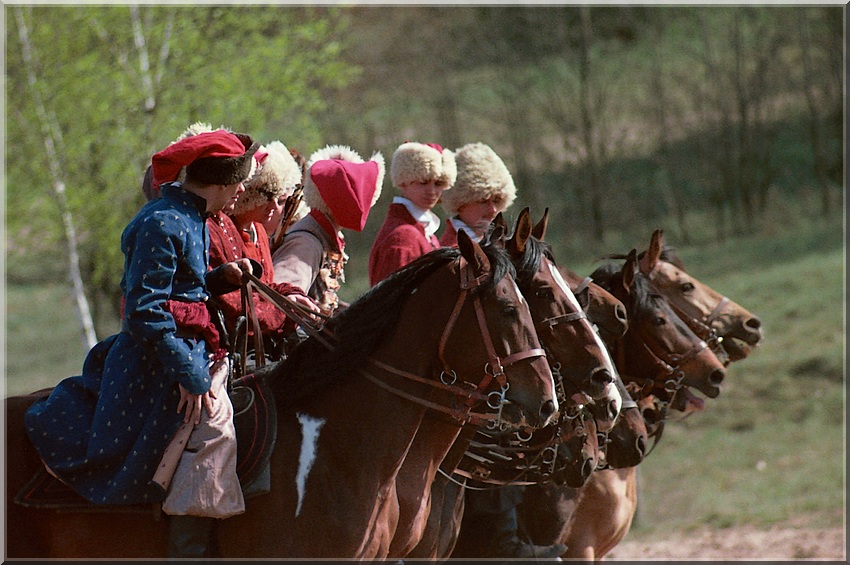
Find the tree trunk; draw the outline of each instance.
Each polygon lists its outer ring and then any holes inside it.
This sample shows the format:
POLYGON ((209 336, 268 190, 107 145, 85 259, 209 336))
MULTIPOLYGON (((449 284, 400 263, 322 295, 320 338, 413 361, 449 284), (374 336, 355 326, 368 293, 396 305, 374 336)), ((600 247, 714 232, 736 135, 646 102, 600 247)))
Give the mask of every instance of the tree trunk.
POLYGON ((828 167, 821 142, 821 134, 819 120, 818 106, 813 94, 814 76, 811 58, 811 48, 809 36, 809 22, 807 14, 807 7, 802 7, 798 9, 800 20, 799 30, 803 76, 803 83, 802 87, 809 113, 808 126, 814 160, 814 174, 821 196, 821 212, 824 217, 830 216, 832 212, 832 205, 830 196, 828 176, 828 167))
POLYGON ((582 134, 586 152, 586 159, 590 188, 589 192, 590 202, 591 223, 594 239, 601 243, 604 238, 604 230, 602 209, 603 187, 601 183, 596 156, 594 128, 590 96, 590 48, 592 40, 592 31, 590 13, 588 5, 580 7, 582 30, 580 74, 580 99, 582 134))
POLYGON ((59 147, 61 143, 60 131, 54 117, 47 112, 42 99, 35 71, 36 52, 30 40, 22 8, 17 8, 15 12, 18 25, 20 41, 29 84, 35 107, 39 120, 49 168, 53 181, 53 193, 61 215, 68 248, 68 257, 69 277, 86 346, 90 349, 98 343, 91 314, 89 307, 81 274, 74 221, 67 200, 64 176, 58 155, 59 147))

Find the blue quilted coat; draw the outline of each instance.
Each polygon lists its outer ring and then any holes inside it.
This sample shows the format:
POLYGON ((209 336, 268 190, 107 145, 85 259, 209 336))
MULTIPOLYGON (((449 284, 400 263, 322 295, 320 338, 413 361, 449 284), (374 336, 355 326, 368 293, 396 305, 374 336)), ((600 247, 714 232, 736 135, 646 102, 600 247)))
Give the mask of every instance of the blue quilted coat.
POLYGON ((86 356, 81 375, 62 380, 48 397, 33 404, 25 415, 29 437, 48 467, 85 498, 98 504, 125 504, 156 501, 162 492, 148 486, 164 450, 184 417, 176 411, 179 399, 178 382, 194 395, 206 392, 210 387, 208 351, 205 342, 178 334, 174 319, 165 305, 168 300, 195 302, 209 299, 203 280, 208 267, 208 236, 205 225, 206 200, 182 188, 178 182, 163 186, 162 197, 146 204, 124 230, 121 243, 125 261, 122 285, 125 302, 122 331, 98 343, 86 356))

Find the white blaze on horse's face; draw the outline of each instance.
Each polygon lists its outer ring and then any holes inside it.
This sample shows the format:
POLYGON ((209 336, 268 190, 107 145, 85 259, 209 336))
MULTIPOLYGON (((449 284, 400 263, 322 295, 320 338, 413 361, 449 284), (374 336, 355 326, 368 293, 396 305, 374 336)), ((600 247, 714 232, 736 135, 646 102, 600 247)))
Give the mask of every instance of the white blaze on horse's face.
POLYGON ((515 280, 511 279, 511 282, 513 286, 515 292, 519 298, 521 304, 522 304, 527 308, 529 307, 527 302, 524 296, 520 290, 515 280))
MULTIPOLYGON (((605 359, 605 367, 614 378, 618 374, 608 351, 606 347, 595 329, 585 317, 577 322, 587 325, 597 345, 602 352, 605 359)), ((574 294, 568 284, 566 283, 561 274, 554 264, 550 262, 548 266, 553 278, 576 309, 579 311, 583 310, 574 294)))
POLYGON ((317 418, 304 414, 297 414, 297 419, 301 425, 302 433, 302 442, 299 457, 299 463, 296 478, 296 487, 298 495, 298 500, 295 514, 296 518, 300 513, 303 501, 306 491, 306 483, 311 469, 316 457, 319 435, 321 428, 325 422, 325 420, 317 418))
MULTIPOLYGON (((605 367, 615 379, 618 374, 606 346, 597 332, 595 327, 591 325, 586 317, 576 321, 587 325, 598 347, 602 352, 605 362, 605 367)), ((615 414, 619 414, 621 410, 623 402, 622 397, 614 383, 609 383, 605 388, 601 401, 611 406, 615 414)), ((549 269, 552 274, 553 278, 576 309, 581 311, 582 309, 576 297, 553 263, 549 263, 549 269)), ((616 423, 616 418, 609 422, 598 422, 598 424, 608 429, 600 429, 600 431, 607 431, 616 423)))

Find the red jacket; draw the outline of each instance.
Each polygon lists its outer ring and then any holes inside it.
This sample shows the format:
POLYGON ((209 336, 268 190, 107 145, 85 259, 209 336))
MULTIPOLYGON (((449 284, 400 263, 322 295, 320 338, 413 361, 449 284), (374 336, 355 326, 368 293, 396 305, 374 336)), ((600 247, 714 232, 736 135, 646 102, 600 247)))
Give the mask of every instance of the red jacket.
POLYGON ((389 275, 422 255, 440 247, 440 241, 433 235, 426 238, 424 226, 417 222, 403 204, 394 203, 389 206, 386 218, 377 235, 370 253, 369 264, 370 285, 374 286, 389 275))
MULTIPOLYGON (((252 258, 262 265, 263 271, 260 280, 282 294, 304 294, 301 290, 287 283, 273 283, 274 273, 267 233, 261 224, 254 223, 257 233, 257 243, 251 242, 247 233, 243 240, 242 233, 226 214, 220 212, 209 217, 206 222, 210 240, 209 259, 210 268, 214 268, 228 262, 243 258, 252 258)), ((279 333, 285 336, 295 330, 295 323, 287 319, 286 315, 273 304, 254 292, 253 299, 261 333, 272 335, 279 333)), ((241 291, 238 290, 216 297, 216 301, 224 315, 228 330, 232 332, 236 320, 242 313, 241 291)), ((250 336, 254 333, 249 320, 248 328, 250 336)))
POLYGON ((440 237, 439 242, 442 247, 457 247, 457 231, 450 220, 446 220, 446 228, 442 236, 440 237))

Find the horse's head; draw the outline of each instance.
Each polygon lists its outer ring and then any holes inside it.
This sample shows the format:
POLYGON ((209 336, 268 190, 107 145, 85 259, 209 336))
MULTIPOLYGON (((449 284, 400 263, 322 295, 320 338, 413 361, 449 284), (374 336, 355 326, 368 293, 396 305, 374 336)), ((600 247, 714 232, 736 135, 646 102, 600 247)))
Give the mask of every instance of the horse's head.
POLYGON ((579 414, 565 423, 564 430, 557 446, 557 468, 551 479, 557 484, 564 484, 569 487, 576 488, 583 486, 592 473, 596 469, 601 457, 601 450, 595 421, 592 416, 579 414))
POLYGON ((640 269, 686 322, 718 352, 718 345, 732 362, 745 358, 762 340, 762 323, 760 319, 742 307, 685 272, 684 267, 671 248, 664 246, 663 230, 655 230, 648 249, 640 255, 640 269))
POLYGON ((519 428, 539 428, 551 422, 559 408, 552 375, 537 336, 529 308, 514 279, 514 270, 504 250, 493 244, 478 245, 462 231, 458 235, 458 247, 462 256, 456 264, 457 275, 460 280, 461 296, 449 322, 454 326, 444 332, 440 346, 443 364, 458 373, 482 375, 483 380, 478 385, 479 390, 491 393, 487 404, 499 409, 503 426, 519 428))
POLYGON ((537 227, 532 228, 529 212, 526 207, 519 215, 513 234, 504 244, 516 268, 519 287, 526 298, 541 341, 551 357, 550 362, 556 363, 561 375, 604 407, 607 412, 608 423, 599 423, 603 427, 611 428, 619 412, 621 400, 613 384, 616 371, 605 346, 589 322, 586 314, 554 263, 549 246, 539 238, 532 235, 532 229, 542 236, 545 232, 546 215, 537 227))
POLYGON ((633 400, 619 375, 615 381, 623 399, 623 406, 616 424, 607 434, 604 447, 605 461, 611 468, 623 468, 637 465, 642 461, 647 452, 648 433, 644 419, 637 402, 633 400))
POLYGON ((665 298, 656 291, 638 268, 637 252, 633 249, 626 259, 621 270, 612 265, 600 267, 591 275, 594 280, 623 302, 628 311, 629 329, 619 344, 616 358, 624 363, 625 367, 619 367, 624 379, 639 378, 654 382, 658 387, 674 390, 682 386, 693 387, 711 398, 718 397, 725 374, 723 365, 702 340, 674 312, 665 298))
POLYGON ((610 293, 593 282, 590 277, 583 278, 571 270, 559 264, 558 269, 561 274, 587 313, 588 319, 591 323, 596 325, 604 343, 623 336, 628 328, 627 314, 624 305, 610 293))

